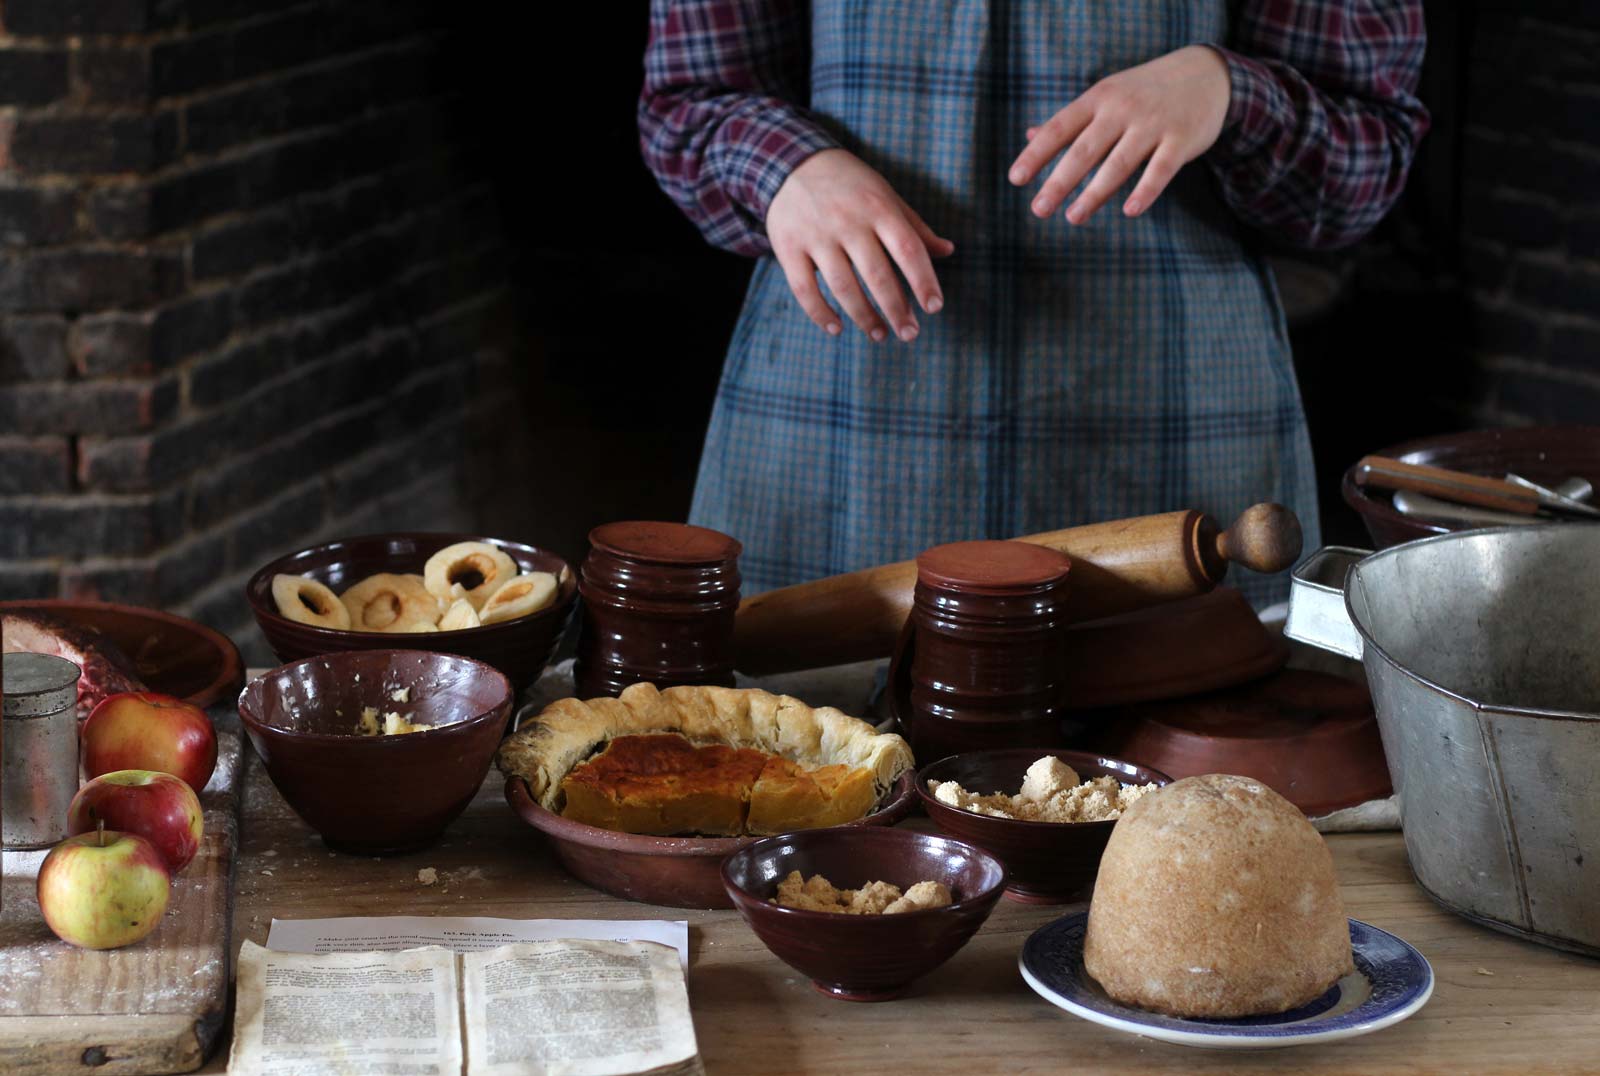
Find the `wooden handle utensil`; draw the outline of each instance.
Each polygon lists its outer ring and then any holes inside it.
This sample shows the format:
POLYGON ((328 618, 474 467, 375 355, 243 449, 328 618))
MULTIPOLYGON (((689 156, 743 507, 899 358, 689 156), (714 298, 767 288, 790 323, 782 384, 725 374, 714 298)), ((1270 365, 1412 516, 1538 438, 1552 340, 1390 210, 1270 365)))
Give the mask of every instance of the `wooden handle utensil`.
POLYGON ((1537 514, 1542 504, 1537 492, 1503 480, 1425 465, 1407 463, 1382 456, 1366 456, 1355 467, 1355 482, 1364 486, 1421 493, 1453 502, 1525 515, 1537 514))
MULTIPOLYGON (((1210 591, 1222 579, 1230 561, 1259 572, 1279 572, 1291 566, 1300 553, 1302 538, 1298 519, 1288 508, 1275 504, 1258 504, 1247 510, 1224 531, 1205 513, 1189 510, 1088 525, 1027 536, 1017 539, 1059 550, 1072 558, 1068 605, 1073 621, 1091 620, 1210 591)), ((888 657, 909 612, 916 575, 915 561, 902 561, 750 596, 741 603, 735 622, 735 665, 741 672, 759 675, 888 657)))

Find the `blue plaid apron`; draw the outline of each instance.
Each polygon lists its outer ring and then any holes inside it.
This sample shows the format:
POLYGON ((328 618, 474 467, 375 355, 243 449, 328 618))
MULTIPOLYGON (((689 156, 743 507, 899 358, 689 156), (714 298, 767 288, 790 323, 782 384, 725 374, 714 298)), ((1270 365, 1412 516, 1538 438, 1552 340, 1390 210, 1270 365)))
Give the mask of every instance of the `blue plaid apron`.
MULTIPOLYGON (((942 541, 1021 534, 1195 506, 1226 522, 1251 503, 1276 499, 1298 511, 1310 547, 1319 536, 1310 449, 1275 281, 1212 189, 1202 162, 1189 164, 1143 219, 1124 219, 1117 196, 1083 227, 1033 217, 1027 206, 1038 184, 1016 190, 1004 177, 1030 126, 1043 121, 1100 78, 1190 43, 1225 40, 1226 11, 1220 0, 812 0, 811 108, 850 149, 876 168, 957 252, 936 264, 946 301, 913 344, 873 344, 851 326, 830 338, 805 318, 772 257, 759 259, 729 348, 702 460, 690 519, 740 538, 745 594, 907 557, 942 541)), ((1231 573, 1257 605, 1284 597, 1287 580, 1231 573)))

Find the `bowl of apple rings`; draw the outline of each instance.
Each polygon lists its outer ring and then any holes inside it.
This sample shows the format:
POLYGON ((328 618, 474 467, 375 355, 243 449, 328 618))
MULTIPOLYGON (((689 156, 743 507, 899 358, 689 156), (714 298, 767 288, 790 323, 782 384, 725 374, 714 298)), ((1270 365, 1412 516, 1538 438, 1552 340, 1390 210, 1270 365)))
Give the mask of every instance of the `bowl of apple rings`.
POLYGON ((536 679, 559 643, 576 604, 577 582, 566 562, 554 553, 521 543, 466 534, 407 532, 345 538, 294 552, 263 565, 246 584, 246 598, 268 643, 282 662, 338 651, 405 648, 451 653, 484 661, 505 673, 519 690, 536 679))

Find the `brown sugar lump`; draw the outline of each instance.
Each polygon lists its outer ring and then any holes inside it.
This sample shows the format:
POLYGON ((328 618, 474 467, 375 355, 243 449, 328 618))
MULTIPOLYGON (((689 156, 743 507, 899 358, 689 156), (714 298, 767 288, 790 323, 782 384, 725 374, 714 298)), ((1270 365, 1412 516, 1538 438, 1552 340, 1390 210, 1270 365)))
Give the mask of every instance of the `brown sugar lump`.
POLYGON ((1101 860, 1083 945, 1085 970, 1118 1002, 1183 1017, 1227 1018, 1283 1012, 1310 1003, 1353 968, 1348 926, 1328 846, 1299 810, 1259 781, 1238 776, 1206 775, 1182 779, 1133 803, 1116 824, 1101 860))

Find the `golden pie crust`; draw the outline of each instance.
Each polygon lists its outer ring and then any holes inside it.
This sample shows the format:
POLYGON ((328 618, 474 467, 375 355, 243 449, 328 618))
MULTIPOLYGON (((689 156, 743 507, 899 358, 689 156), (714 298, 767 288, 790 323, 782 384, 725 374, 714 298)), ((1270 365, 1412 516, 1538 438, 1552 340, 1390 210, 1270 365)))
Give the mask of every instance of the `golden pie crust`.
POLYGON ((525 778, 535 799, 547 809, 604 828, 636 833, 765 834, 836 825, 864 817, 913 762, 909 745, 833 708, 812 708, 793 698, 754 689, 675 687, 663 691, 639 683, 615 698, 558 700, 502 745, 497 762, 503 773, 525 778))

